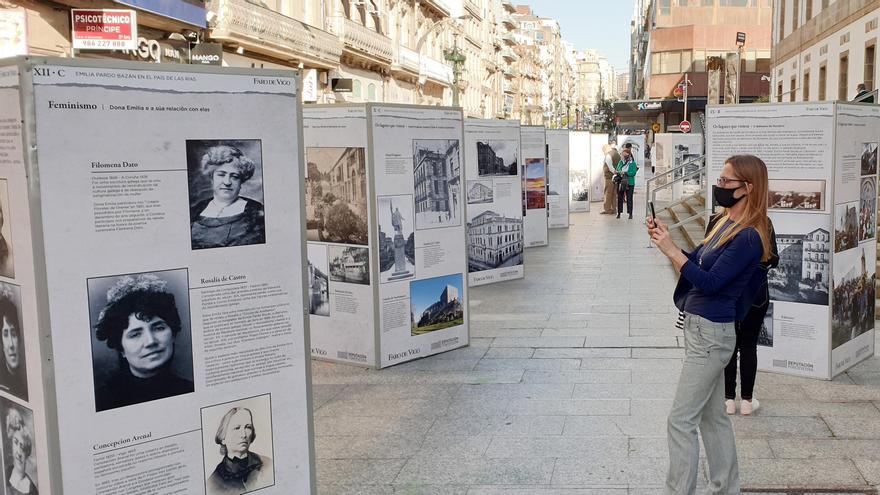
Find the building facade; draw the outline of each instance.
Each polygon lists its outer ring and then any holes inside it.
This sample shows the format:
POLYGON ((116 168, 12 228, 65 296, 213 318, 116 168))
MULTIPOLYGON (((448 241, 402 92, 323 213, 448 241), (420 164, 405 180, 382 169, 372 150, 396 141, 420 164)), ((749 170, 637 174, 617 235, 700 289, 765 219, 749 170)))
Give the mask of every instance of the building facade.
MULTIPOLYGON (((746 102, 766 99, 770 94, 771 36, 773 12, 771 0, 736 1, 732 0, 637 0, 632 26, 632 36, 629 102, 619 105, 617 113, 624 127, 635 129, 649 129, 654 122, 659 123, 664 131, 678 131, 678 123, 685 119, 691 122, 695 132, 701 132, 699 122, 709 96, 709 69, 720 61, 738 53, 737 33, 746 33, 739 70, 739 101, 746 102), (677 86, 684 82, 685 73, 688 77, 688 115, 684 115, 684 106, 675 94, 677 86)), ((727 73, 722 67, 720 81, 724 81, 727 73)), ((734 61, 731 74, 737 69, 734 61)))
POLYGON ((772 99, 778 102, 851 100, 856 96, 858 84, 865 84, 868 91, 877 90, 877 40, 879 35, 880 0, 776 0, 773 14, 772 99))
POLYGON ((496 267, 513 257, 522 253, 523 249, 522 219, 510 218, 491 211, 486 211, 472 219, 468 224, 468 253, 470 262, 491 267, 496 267))

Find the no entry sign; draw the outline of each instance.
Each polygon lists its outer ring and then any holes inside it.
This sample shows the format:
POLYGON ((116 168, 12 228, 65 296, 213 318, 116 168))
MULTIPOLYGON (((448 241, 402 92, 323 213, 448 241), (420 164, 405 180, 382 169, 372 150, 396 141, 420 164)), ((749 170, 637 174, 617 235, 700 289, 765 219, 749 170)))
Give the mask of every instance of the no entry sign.
POLYGON ((120 9, 72 9, 72 45, 74 49, 123 50, 137 50, 137 24, 135 11, 120 9))
POLYGON ((691 131, 691 125, 689 121, 685 120, 679 124, 680 131, 683 133, 690 133, 691 131))

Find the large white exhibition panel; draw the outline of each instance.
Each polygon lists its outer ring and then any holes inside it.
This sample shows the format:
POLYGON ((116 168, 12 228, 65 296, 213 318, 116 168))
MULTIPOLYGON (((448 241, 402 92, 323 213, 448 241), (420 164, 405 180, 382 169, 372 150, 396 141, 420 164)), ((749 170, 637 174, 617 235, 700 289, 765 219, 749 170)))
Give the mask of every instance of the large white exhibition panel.
MULTIPOLYGON (((703 155, 703 135, 699 134, 669 133, 656 133, 654 137, 654 144, 652 150, 653 164, 656 176, 678 167, 687 162, 698 158, 703 155)), ((701 192, 703 187, 700 180, 696 177, 692 179, 686 179, 658 192, 656 197, 658 201, 670 202, 679 200, 685 196, 701 192)), ((655 187, 661 186, 667 183, 672 177, 657 180, 655 187)), ((692 168, 690 165, 685 173, 698 170, 700 166, 695 164, 692 168)), ((683 174, 675 173, 675 179, 683 174)))
POLYGON ((569 228, 569 183, 570 161, 571 154, 570 149, 570 134, 568 130, 562 129, 546 130, 546 140, 548 160, 547 165, 547 194, 546 201, 548 209, 548 228, 569 228))
POLYGON ((759 369, 803 376, 830 379, 874 354, 877 187, 877 148, 880 137, 880 108, 873 105, 825 103, 712 106, 707 111, 707 158, 710 164, 708 183, 714 183, 726 158, 736 154, 755 154, 768 165, 770 216, 774 224, 780 258, 779 266, 769 272, 771 306, 759 336, 759 369))
POLYGON ((639 172, 635 178, 637 187, 641 183, 646 172, 645 157, 646 138, 644 134, 634 135, 625 135, 621 134, 617 136, 617 148, 619 152, 622 152, 627 144, 630 144, 633 156, 639 167, 639 172))
POLYGON ((546 132, 544 126, 521 126, 522 161, 520 168, 523 185, 522 200, 522 206, 524 229, 524 244, 526 248, 548 245, 548 214, 546 196, 547 165, 546 132))
POLYGON ((520 125, 518 121, 467 119, 464 128, 464 156, 467 180, 465 185, 466 201, 468 268, 469 286, 477 286, 507 280, 522 278, 524 274, 523 251, 522 181, 520 177, 520 125))
POLYGON ((590 189, 591 161, 591 133, 583 131, 570 131, 569 136, 570 169, 569 178, 570 212, 590 212, 590 200, 591 193, 590 189))
POLYGON ((447 108, 370 104, 358 105, 307 106, 304 112, 304 134, 306 165, 306 208, 310 275, 309 288, 312 354, 314 358, 381 368, 468 345, 467 273, 468 267, 464 218, 466 201, 461 149, 463 132, 461 111, 447 108))
POLYGON ((604 197, 605 177, 604 173, 605 161, 605 155, 603 151, 604 146, 608 144, 608 135, 604 133, 590 134, 590 175, 591 193, 590 202, 600 202, 604 201, 604 197))
MULTIPOLYGON (((42 494, 225 493, 236 481, 223 450, 247 456, 247 486, 266 494, 315 493, 305 282, 305 255, 299 74, 292 71, 223 70, 93 60, 29 59, 19 62, 20 84, 10 66, 0 92, 0 122, 16 156, 0 162, 0 208, 11 231, 1 230, 6 249, 0 249, 0 311, 7 320, 18 305, 23 344, 18 352, 5 352, 0 392, 4 452, 15 427, 36 438, 23 472, 42 494), (5 372, 12 361, 27 366, 21 382, 5 372), (237 426, 246 424, 255 432, 230 443, 237 426), (23 103, 24 133, 17 126, 19 93, 23 103)), ((4 455, 5 474, 16 469, 4 455)))

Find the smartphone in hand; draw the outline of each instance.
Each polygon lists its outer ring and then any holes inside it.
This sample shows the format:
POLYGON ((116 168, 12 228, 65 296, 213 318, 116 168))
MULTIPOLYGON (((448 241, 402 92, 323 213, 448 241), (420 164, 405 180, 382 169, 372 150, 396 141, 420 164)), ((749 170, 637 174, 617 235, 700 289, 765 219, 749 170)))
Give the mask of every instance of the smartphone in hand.
POLYGON ((651 223, 653 227, 656 227, 656 216, 654 204, 653 202, 649 202, 650 214, 651 223))

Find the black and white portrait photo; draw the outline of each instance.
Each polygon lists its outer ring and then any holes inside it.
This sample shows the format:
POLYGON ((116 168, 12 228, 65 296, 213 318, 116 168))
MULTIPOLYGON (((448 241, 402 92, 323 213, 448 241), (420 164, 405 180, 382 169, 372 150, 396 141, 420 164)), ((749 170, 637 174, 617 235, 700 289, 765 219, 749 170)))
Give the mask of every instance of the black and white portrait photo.
POLYGON ((14 266, 13 261, 11 229, 8 188, 8 184, 6 179, 0 179, 0 276, 8 278, 14 278, 14 266))
POLYGON ((364 148, 349 147, 343 148, 314 147, 306 149, 306 205, 307 237, 309 241, 316 241, 364 245, 368 244, 367 178, 365 154, 364 148))
POLYGON ((428 139, 413 140, 413 158, 416 226, 417 230, 455 226, 461 225, 462 197, 460 144, 458 140, 428 139))
POLYGON ((874 142, 869 142, 867 143, 862 143, 861 158, 860 162, 861 168, 861 175, 864 176, 870 175, 875 177, 877 173, 878 147, 878 143, 874 142))
POLYGON ((186 140, 189 187, 191 234, 192 249, 201 249, 262 244, 266 243, 261 141, 254 139, 238 140, 186 140))
POLYGON ((308 243, 307 247, 308 259, 309 309, 309 314, 319 316, 330 316, 329 279, 329 268, 327 256, 327 246, 322 244, 308 243))
POLYGON ((194 392, 188 281, 187 269, 177 269, 164 271, 92 278, 87 281, 92 329, 92 353, 96 411, 103 411, 194 392))
POLYGON ((38 495, 37 461, 34 436, 34 421, 32 411, 4 398, 0 403, 0 421, 2 421, 2 434, 4 474, 4 485, 6 495, 38 495))
POLYGON ((201 408, 202 434, 206 487, 206 495, 240 495, 275 485, 271 399, 269 394, 201 408))
POLYGON ((477 141, 478 174, 480 177, 491 176, 516 176, 518 172, 518 158, 519 152, 518 147, 520 143, 516 140, 486 140, 488 141, 477 141))
POLYGON ((29 401, 26 366, 25 343, 22 331, 22 323, 20 307, 21 301, 20 288, 12 284, 0 282, 0 326, 0 340, 2 340, 2 365, 0 365, 0 389, 25 401, 29 401))

